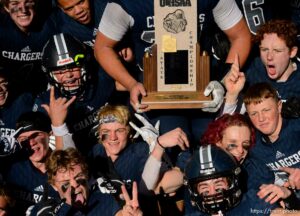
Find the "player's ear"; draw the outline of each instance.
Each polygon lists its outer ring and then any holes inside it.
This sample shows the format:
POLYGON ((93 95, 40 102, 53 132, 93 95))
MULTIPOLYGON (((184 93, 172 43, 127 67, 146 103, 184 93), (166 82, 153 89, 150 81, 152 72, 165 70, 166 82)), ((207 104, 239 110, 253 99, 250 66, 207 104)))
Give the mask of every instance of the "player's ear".
POLYGON ((298 47, 297 46, 293 46, 291 49, 290 54, 290 58, 294 58, 296 55, 298 51, 298 47))

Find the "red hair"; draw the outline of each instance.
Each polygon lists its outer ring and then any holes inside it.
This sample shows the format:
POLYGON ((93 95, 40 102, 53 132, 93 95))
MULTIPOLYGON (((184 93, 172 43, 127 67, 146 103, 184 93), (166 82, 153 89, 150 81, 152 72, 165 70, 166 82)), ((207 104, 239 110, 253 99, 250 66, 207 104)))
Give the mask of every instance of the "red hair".
POLYGON ((219 118, 209 124, 208 127, 202 136, 200 142, 201 145, 214 144, 214 146, 217 142, 221 141, 223 137, 223 133, 225 129, 231 126, 245 126, 249 128, 250 132, 250 148, 254 145, 255 141, 255 132, 253 127, 249 120, 243 115, 238 113, 233 113, 235 114, 225 114, 223 115, 219 118))

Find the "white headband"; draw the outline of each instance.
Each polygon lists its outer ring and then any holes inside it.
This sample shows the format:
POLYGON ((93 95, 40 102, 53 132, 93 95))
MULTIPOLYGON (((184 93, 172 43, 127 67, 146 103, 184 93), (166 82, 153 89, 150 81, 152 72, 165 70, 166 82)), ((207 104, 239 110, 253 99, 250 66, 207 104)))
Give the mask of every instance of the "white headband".
POLYGON ((101 124, 108 123, 117 122, 118 120, 114 115, 110 114, 109 115, 103 116, 103 117, 99 119, 99 127, 101 124))

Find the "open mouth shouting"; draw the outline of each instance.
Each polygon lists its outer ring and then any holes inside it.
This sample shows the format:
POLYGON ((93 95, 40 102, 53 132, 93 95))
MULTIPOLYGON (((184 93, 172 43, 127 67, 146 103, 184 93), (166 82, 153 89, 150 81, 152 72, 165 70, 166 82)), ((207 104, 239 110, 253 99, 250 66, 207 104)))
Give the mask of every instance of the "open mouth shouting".
POLYGON ((267 72, 269 76, 269 77, 273 77, 276 76, 277 72, 276 71, 275 65, 271 64, 268 64, 267 67, 267 72))

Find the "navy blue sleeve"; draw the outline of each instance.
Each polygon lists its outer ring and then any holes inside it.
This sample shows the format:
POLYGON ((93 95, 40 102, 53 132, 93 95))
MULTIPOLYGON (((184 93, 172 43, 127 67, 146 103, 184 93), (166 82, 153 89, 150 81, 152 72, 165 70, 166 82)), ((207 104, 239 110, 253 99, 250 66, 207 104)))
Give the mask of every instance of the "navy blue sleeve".
POLYGON ((190 151, 188 150, 184 151, 183 151, 178 155, 176 163, 176 166, 179 167, 182 172, 184 172, 185 167, 188 161, 191 157, 192 155, 190 151))
POLYGON ((40 106, 43 104, 49 104, 50 100, 50 92, 48 91, 46 91, 37 96, 34 102, 33 106, 32 111, 36 112, 39 111, 37 112, 42 112, 48 115, 46 111, 43 107, 40 106))
POLYGON ((261 165, 264 163, 261 163, 255 159, 253 158, 249 158, 251 159, 247 159, 244 163, 243 166, 247 174, 247 188, 250 189, 258 190, 259 187, 263 184, 272 184, 274 183, 274 179, 275 177, 273 172, 272 172, 264 166, 261 165))

